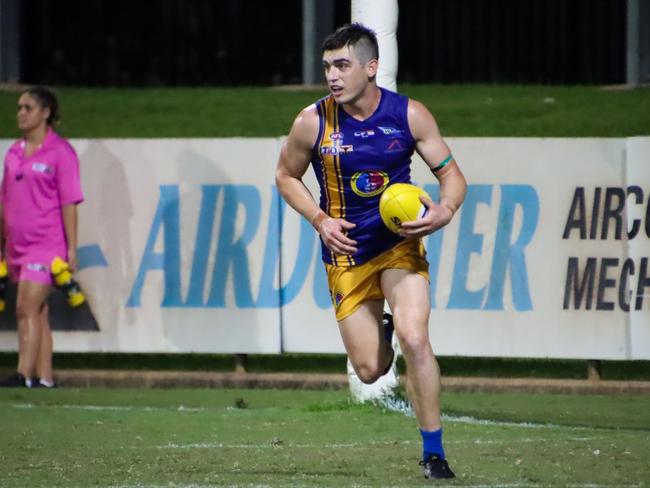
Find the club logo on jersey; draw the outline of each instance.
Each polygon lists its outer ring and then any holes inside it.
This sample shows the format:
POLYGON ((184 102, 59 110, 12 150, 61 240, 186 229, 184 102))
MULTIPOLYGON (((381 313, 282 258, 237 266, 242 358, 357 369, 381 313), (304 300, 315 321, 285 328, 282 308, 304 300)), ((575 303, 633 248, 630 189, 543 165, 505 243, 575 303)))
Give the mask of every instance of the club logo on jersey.
POLYGON ((376 170, 369 170, 371 171, 356 172, 351 179, 351 187, 354 193, 363 197, 372 197, 382 192, 388 184, 389 178, 385 172, 376 170))
POLYGON ((367 138, 375 135, 375 131, 370 129, 367 130, 355 131, 354 134, 355 137, 367 138))
POLYGON ((333 302, 336 307, 339 307, 345 296, 342 292, 338 291, 333 294, 333 302))
POLYGON ((335 141, 340 140, 341 140, 344 138, 344 134, 341 132, 332 132, 330 135, 330 139, 335 141))
POLYGON ((403 133, 403 130, 392 127, 380 126, 377 127, 382 131, 383 135, 398 135, 403 133))
POLYGON ((52 168, 49 164, 40 162, 34 162, 32 165, 32 170, 41 173, 45 173, 49 174, 53 173, 53 169, 52 168))
POLYGON ((331 155, 335 156, 335 155, 348 153, 353 152, 353 145, 338 145, 334 146, 321 146, 320 151, 321 155, 331 155))
POLYGON ((398 139, 393 139, 384 151, 385 153, 389 153, 398 152, 404 150, 404 146, 402 142, 398 139))

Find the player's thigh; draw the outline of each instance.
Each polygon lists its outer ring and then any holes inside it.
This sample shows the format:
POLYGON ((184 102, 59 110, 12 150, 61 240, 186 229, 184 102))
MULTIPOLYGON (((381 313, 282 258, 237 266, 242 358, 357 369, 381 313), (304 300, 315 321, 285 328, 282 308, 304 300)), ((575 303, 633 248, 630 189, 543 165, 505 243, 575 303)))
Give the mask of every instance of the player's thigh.
POLYGON ((348 355, 353 363, 360 361, 368 361, 377 357, 380 350, 382 337, 380 327, 383 311, 383 300, 369 300, 362 303, 355 312, 338 322, 341 335, 343 341, 348 355))
POLYGON ((41 323, 45 331, 50 329, 49 314, 49 306, 46 299, 40 310, 40 315, 41 323))
POLYGON ((46 301, 51 289, 51 286, 47 284, 31 281, 19 281, 18 284, 16 305, 18 314, 33 313, 40 313, 46 301))
POLYGON ((400 338, 408 334, 419 334, 428 331, 428 324, 430 313, 430 290, 428 280, 419 273, 404 269, 387 269, 382 272, 380 281, 382 290, 387 300, 394 318, 395 328, 400 338))

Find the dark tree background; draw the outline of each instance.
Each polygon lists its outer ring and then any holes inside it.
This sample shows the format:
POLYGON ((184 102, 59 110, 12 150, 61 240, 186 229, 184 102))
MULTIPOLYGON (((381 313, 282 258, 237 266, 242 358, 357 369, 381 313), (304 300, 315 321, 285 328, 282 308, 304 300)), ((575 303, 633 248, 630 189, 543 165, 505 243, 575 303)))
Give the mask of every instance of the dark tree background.
MULTIPOLYGON (((24 82, 58 85, 122 86, 236 85, 296 84, 301 82, 302 1, 224 0, 56 0, 22 0, 21 5, 21 77, 24 82)), ((618 0, 401 0, 398 36, 400 53, 399 82, 440 82, 587 83, 602 84, 623 82, 625 77, 625 2, 618 0)), ((334 0, 336 25, 349 21, 350 0, 334 0)))

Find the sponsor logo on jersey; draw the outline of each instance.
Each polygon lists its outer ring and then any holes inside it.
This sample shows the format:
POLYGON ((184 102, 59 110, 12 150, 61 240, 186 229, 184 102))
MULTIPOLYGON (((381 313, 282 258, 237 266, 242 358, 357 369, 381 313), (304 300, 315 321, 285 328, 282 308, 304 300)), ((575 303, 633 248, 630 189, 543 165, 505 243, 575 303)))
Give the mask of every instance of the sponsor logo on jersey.
POLYGON ((367 138, 375 135, 375 131, 371 129, 366 129, 368 130, 355 131, 354 134, 355 137, 367 138))
POLYGON ((53 173, 53 169, 52 168, 49 164, 40 162, 34 162, 32 165, 32 170, 41 173, 49 173, 47 174, 53 173))
POLYGON ((389 144, 385 150, 384 152, 387 153, 398 152, 404 150, 404 146, 402 142, 398 139, 393 139, 389 144))
POLYGON ((28 263, 26 266, 27 269, 31 271, 44 272, 48 272, 49 274, 49 268, 46 266, 40 263, 28 263))
POLYGON ((351 180, 351 187, 354 193, 363 197, 372 197, 382 192, 388 184, 389 178, 385 172, 376 170, 370 170, 355 173, 351 180))
POLYGON ((377 127, 382 131, 383 135, 395 135, 402 134, 403 130, 392 127, 380 126, 377 127))
POLYGON ((353 145, 338 145, 334 146, 321 146, 320 151, 321 155, 335 155, 348 153, 353 152, 353 145))

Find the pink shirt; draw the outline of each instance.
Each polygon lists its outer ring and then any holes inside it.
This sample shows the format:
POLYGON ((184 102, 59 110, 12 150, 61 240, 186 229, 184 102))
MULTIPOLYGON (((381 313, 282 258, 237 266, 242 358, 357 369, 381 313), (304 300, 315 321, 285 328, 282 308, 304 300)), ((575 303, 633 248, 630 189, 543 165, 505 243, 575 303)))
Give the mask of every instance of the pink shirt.
POLYGON ((25 141, 21 139, 15 142, 8 151, 4 163, 4 175, 0 190, 7 241, 6 249, 10 262, 14 265, 26 264, 30 259, 41 259, 48 263, 57 255, 67 260, 67 246, 61 208, 65 205, 79 203, 83 201, 79 172, 79 161, 75 151, 69 143, 49 128, 42 145, 29 157, 24 157, 25 141))

